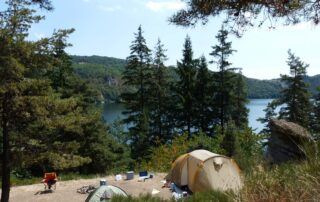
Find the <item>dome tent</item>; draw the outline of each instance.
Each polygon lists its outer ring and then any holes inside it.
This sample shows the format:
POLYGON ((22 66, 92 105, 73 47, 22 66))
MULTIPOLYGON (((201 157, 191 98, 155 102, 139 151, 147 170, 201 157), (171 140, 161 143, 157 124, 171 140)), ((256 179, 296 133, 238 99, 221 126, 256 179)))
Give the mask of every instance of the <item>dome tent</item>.
POLYGON ((112 198, 112 196, 116 195, 123 196, 127 196, 127 193, 120 188, 115 186, 109 185, 105 185, 101 186, 94 191, 90 193, 85 202, 100 202, 107 201, 112 198))
POLYGON ((231 190, 236 191, 240 189, 242 184, 241 179, 240 170, 238 166, 233 159, 227 157, 222 155, 215 154, 206 150, 195 150, 195 151, 182 155, 173 162, 172 167, 167 179, 173 182, 180 187, 184 186, 188 186, 189 190, 193 192, 207 191, 212 190, 222 190, 220 191, 231 190))

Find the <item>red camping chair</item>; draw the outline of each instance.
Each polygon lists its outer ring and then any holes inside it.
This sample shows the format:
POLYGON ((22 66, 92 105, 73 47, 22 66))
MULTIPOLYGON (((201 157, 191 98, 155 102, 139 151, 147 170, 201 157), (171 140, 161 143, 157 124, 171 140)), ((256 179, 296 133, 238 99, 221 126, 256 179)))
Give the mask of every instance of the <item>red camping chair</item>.
POLYGON ((45 190, 47 189, 51 190, 52 186, 53 187, 55 191, 56 187, 56 183, 58 179, 56 173, 54 172, 50 173, 45 173, 44 175, 44 179, 42 181, 43 184, 44 182, 45 190))

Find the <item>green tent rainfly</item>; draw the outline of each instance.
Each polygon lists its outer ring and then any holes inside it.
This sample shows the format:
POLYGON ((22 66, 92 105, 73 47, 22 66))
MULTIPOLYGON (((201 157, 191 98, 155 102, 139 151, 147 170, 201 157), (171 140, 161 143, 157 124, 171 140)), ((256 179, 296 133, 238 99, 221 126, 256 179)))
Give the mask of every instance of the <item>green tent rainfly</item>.
POLYGON ((102 202, 107 201, 112 198, 112 197, 116 195, 120 196, 124 196, 127 197, 127 193, 120 188, 115 186, 109 185, 103 185, 105 186, 101 186, 94 191, 90 193, 90 194, 87 198, 85 202, 102 202))

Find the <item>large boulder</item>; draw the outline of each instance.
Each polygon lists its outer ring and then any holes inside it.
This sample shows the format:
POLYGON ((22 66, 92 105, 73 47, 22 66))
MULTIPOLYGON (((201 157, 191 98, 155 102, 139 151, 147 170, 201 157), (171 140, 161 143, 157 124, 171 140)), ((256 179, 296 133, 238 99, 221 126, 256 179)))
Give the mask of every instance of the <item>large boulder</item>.
POLYGON ((311 152, 316 152, 315 145, 311 135, 306 129, 299 125, 294 123, 283 120, 272 119, 270 122, 271 135, 268 142, 267 155, 268 160, 272 163, 278 164, 283 162, 295 160, 302 160, 306 159, 307 152, 306 149, 315 150, 311 152))

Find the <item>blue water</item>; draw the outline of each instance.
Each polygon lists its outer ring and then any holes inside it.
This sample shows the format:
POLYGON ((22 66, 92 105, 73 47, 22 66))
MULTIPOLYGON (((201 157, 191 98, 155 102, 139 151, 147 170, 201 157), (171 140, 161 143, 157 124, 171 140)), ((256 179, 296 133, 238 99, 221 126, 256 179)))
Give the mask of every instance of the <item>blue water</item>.
MULTIPOLYGON (((272 99, 251 99, 247 106, 249 110, 249 118, 248 116, 249 122, 249 126, 257 132, 260 132, 263 128, 264 127, 261 123, 257 121, 258 118, 263 117, 264 117, 265 113, 264 113, 263 109, 265 109, 268 103, 272 101, 272 99)), ((124 105, 122 104, 105 104, 104 109, 103 116, 105 120, 107 123, 111 123, 116 120, 125 118, 125 116, 121 113, 124 109, 124 105)))
POLYGON ((257 119, 265 116, 265 112, 263 110, 267 107, 268 103, 272 101, 272 99, 251 99, 249 105, 248 103, 247 107, 249 110, 249 117, 248 115, 249 127, 250 127, 256 131, 257 133, 261 131, 264 127, 264 125, 260 122, 257 121, 257 119))

